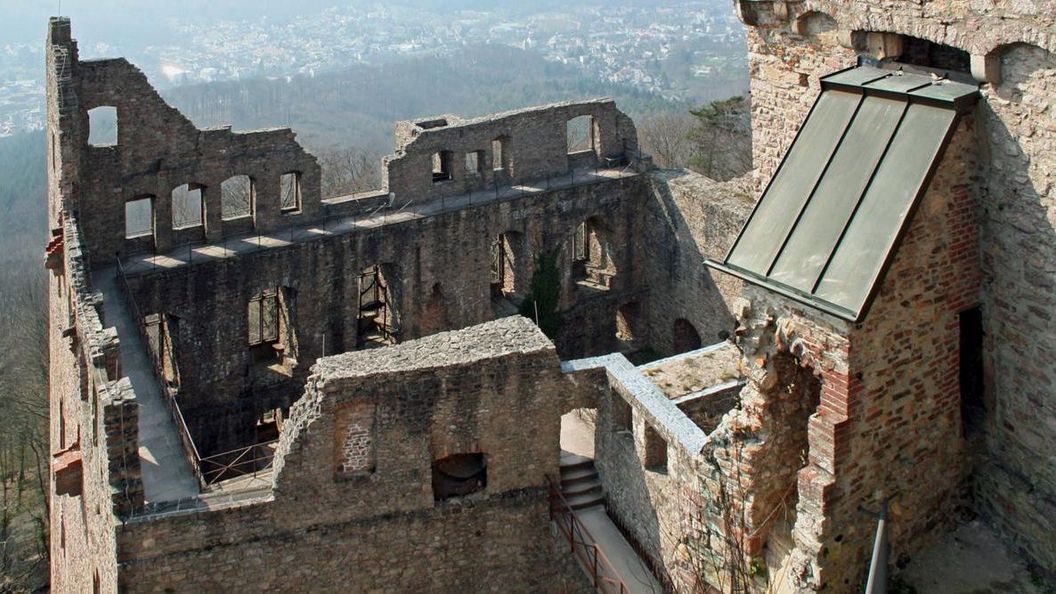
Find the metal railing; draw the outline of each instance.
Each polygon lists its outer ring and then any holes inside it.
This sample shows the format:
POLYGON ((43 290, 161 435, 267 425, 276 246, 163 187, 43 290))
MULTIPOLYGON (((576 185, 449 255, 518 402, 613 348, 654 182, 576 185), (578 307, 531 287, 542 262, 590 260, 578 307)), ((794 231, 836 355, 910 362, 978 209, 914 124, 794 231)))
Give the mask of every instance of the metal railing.
POLYGON ((654 558, 647 547, 643 546, 630 528, 616 512, 612 507, 607 495, 604 501, 605 510, 607 515, 627 542, 660 585, 665 593, 670 594, 677 592, 673 582, 663 565, 654 558))
POLYGON ((219 482, 230 479, 249 477, 250 482, 261 479, 261 475, 271 470, 274 459, 275 446, 279 440, 273 440, 217 454, 200 459, 202 474, 203 487, 215 486, 219 482))
POLYGON ((558 189, 574 187, 586 182, 601 181, 603 172, 612 177, 607 177, 608 181, 622 181, 639 173, 635 168, 635 163, 641 160, 641 153, 628 152, 624 159, 608 162, 600 159, 591 166, 574 169, 559 175, 548 174, 537 179, 506 181, 501 184, 495 179, 474 189, 467 188, 465 184, 452 185, 449 191, 441 186, 438 192, 424 199, 394 200, 360 212, 343 212, 339 209, 322 204, 322 214, 318 219, 304 226, 291 226, 265 231, 254 230, 225 236, 215 243, 199 240, 189 241, 169 247, 164 253, 158 253, 156 241, 149 252, 136 254, 138 262, 132 265, 131 274, 156 271, 173 265, 192 264, 197 260, 208 261, 234 253, 246 253, 272 247, 283 247, 323 235, 332 235, 365 230, 387 225, 403 216, 434 216, 490 203, 503 202, 558 189), (196 253, 196 248, 206 248, 214 254, 196 253), (163 258, 163 264, 159 265, 158 259, 163 258))
POLYGON ((587 571, 595 588, 600 592, 626 594, 631 591, 616 569, 584 525, 579 520, 559 489, 549 475, 547 476, 550 504, 550 518, 558 527, 565 539, 569 543, 570 551, 587 571))
MULTIPOLYGON (((164 364, 159 353, 150 347, 151 339, 147 332, 142 313, 130 290, 122 263, 119 256, 116 260, 117 276, 125 301, 152 363, 155 378, 158 382, 160 390, 170 411, 170 415, 176 425, 185 456, 198 483, 203 485, 201 469, 199 463, 200 457, 191 437, 190 432, 177 402, 174 388, 165 381, 164 364)), ((170 363, 177 377, 176 364, 173 359, 170 363)))

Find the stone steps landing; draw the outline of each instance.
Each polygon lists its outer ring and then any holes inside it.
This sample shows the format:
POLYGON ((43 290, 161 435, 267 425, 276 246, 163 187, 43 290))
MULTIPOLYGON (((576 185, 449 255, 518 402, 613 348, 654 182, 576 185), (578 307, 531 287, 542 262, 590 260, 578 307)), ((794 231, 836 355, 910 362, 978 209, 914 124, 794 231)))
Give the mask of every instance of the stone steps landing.
POLYGON ((561 491, 572 510, 579 510, 604 505, 605 497, 604 491, 594 463, 593 459, 562 451, 560 465, 561 491))

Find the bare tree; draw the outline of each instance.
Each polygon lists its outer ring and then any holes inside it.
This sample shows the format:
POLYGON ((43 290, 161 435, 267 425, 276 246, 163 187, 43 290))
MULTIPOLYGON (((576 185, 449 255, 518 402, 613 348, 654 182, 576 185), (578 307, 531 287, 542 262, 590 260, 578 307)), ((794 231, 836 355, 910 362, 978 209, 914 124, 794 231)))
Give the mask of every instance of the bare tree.
POLYGON ((357 147, 326 151, 320 155, 319 160, 322 171, 321 188, 323 197, 331 197, 351 194, 379 188, 381 184, 380 167, 380 157, 365 150, 357 147))
POLYGON ((658 166, 665 168, 682 168, 687 166, 694 151, 693 143, 690 138, 690 133, 697 124, 697 119, 688 113, 676 112, 665 112, 643 118, 637 126, 643 150, 652 156, 658 166))
POLYGON ((693 145, 693 154, 689 162, 690 168, 710 178, 723 181, 739 177, 749 171, 752 166, 752 153, 750 107, 748 100, 742 97, 733 97, 729 99, 712 102, 698 110, 690 111, 699 121, 690 134, 690 139, 693 145))

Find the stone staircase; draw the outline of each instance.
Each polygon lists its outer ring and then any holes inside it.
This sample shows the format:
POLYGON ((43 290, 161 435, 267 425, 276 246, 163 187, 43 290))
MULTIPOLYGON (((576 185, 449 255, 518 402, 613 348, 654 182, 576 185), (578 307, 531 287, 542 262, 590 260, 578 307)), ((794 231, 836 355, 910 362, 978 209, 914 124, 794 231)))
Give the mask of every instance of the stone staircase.
POLYGON ((604 505, 605 495, 593 459, 562 451, 560 462, 560 486, 562 494, 573 511, 604 505))

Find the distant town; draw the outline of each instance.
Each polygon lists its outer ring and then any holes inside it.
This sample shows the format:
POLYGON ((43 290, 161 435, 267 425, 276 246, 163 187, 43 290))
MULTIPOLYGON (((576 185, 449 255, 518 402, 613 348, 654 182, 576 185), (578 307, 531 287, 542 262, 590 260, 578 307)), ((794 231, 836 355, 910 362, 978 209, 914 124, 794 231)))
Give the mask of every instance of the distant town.
MULTIPOLYGON (((104 43, 85 43, 80 49, 82 59, 127 55, 160 88, 189 84, 262 77, 307 76, 353 64, 374 64, 404 58, 439 54, 461 46, 487 43, 507 45, 542 54, 548 60, 579 66, 586 76, 629 86, 672 100, 693 100, 697 86, 706 84, 707 78, 746 71, 745 32, 726 1, 688 2, 673 8, 569 5, 566 9, 513 17, 503 12, 462 11, 437 16, 391 5, 369 8, 332 8, 277 24, 266 19, 216 22, 207 27, 173 19, 168 25, 174 35, 157 45, 117 50, 104 43)), ((2 46, 0 57, 0 137, 44 127, 42 64, 43 46, 13 43, 2 46)))

